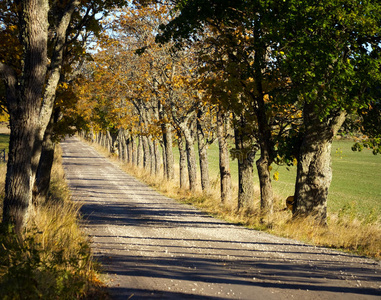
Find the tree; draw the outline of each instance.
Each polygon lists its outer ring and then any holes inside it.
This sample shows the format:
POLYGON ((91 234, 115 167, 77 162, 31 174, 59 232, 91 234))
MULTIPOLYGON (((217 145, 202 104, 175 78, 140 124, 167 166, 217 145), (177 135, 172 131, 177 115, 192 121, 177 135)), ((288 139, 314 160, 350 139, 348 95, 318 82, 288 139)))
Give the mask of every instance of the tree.
MULTIPOLYGON (((21 233, 27 222, 32 208, 32 193, 41 152, 42 142, 46 128, 51 117, 55 97, 56 89, 60 79, 65 46, 76 40, 83 26, 94 26, 96 13, 114 5, 117 1, 83 1, 71 0, 60 2, 50 2, 46 0, 29 0, 25 1, 8 1, 2 8, 17 16, 14 23, 2 23, 2 28, 6 30, 15 25, 19 38, 11 49, 15 49, 15 53, 20 55, 16 65, 9 64, 9 57, 0 57, 0 73, 6 88, 6 98, 10 119, 11 128, 9 158, 7 168, 4 205, 3 223, 15 225, 16 232, 21 233)), ((7 14, 2 12, 2 16, 7 14)))
MULTIPOLYGON (((273 2, 257 1, 214 1, 206 6, 203 1, 194 0, 183 3, 179 7, 181 13, 173 20, 163 27, 163 34, 158 37, 158 41, 170 38, 177 40, 191 37, 195 39, 205 31, 207 36, 205 43, 209 45, 201 56, 206 70, 212 74, 209 86, 210 93, 216 96, 219 104, 232 111, 238 116, 243 115, 246 120, 250 120, 251 134, 257 138, 255 142, 260 148, 260 156, 256 163, 260 180, 261 202, 261 211, 263 216, 273 214, 273 195, 269 168, 277 156, 276 142, 280 134, 286 134, 285 130, 280 130, 281 124, 273 119, 277 117, 277 109, 282 109, 282 105, 272 105, 278 102, 278 95, 281 86, 283 90, 288 84, 284 74, 280 73, 276 56, 280 43, 276 28, 276 20, 281 16, 279 7, 272 7, 273 2)), ((250 151, 250 146, 246 145, 244 151, 250 151)), ((249 182, 250 179, 246 179, 241 182, 249 182)))
POLYGON ((324 0, 311 3, 307 1, 213 1, 205 5, 204 1, 194 0, 179 3, 178 8, 180 12, 177 17, 162 28, 164 32, 158 39, 163 40, 170 38, 177 40, 200 36, 208 25, 213 27, 229 51, 219 56, 225 58, 223 70, 237 82, 243 84, 242 92, 250 101, 250 107, 256 115, 258 130, 258 143, 261 149, 261 156, 257 163, 261 187, 261 204, 264 211, 271 211, 272 196, 270 178, 268 170, 271 163, 276 161, 284 154, 278 151, 284 147, 279 143, 288 140, 288 147, 297 150, 292 153, 298 157, 298 174, 295 191, 296 204, 294 208, 294 216, 303 216, 314 215, 320 223, 325 223, 327 198, 331 177, 330 160, 329 156, 332 139, 343 123, 346 113, 365 105, 371 99, 365 91, 373 86, 372 81, 379 82, 380 58, 380 4, 376 1, 336 1, 324 0), (279 123, 278 113, 290 105, 303 109, 303 125, 291 133, 295 129, 291 124, 284 126, 279 123), (273 121, 269 118, 273 108, 278 108, 273 121), (251 86, 241 78, 253 79, 251 86), (228 68, 230 63, 235 63, 236 68, 228 68), (286 131, 286 138, 279 138, 286 131), (245 38, 250 41, 245 44, 245 38))
POLYGON ((228 137, 229 119, 226 112, 219 106, 217 114, 217 135, 219 150, 219 163, 220 185, 220 197, 222 203, 229 203, 231 200, 231 180, 230 163, 230 159, 227 139, 228 137))
POLYGON ((307 1, 296 1, 285 8, 288 18, 283 22, 285 38, 282 43, 284 48, 284 70, 289 76, 292 83, 293 95, 297 97, 300 104, 303 108, 303 128, 300 135, 302 141, 298 157, 297 177, 295 189, 294 217, 313 215, 319 223, 326 224, 328 191, 332 177, 332 172, 330 164, 330 156, 332 140, 345 120, 347 113, 351 113, 359 108, 365 108, 372 100, 375 94, 365 91, 374 89, 380 81, 380 62, 381 4, 376 1, 318 1, 312 5, 307 1))

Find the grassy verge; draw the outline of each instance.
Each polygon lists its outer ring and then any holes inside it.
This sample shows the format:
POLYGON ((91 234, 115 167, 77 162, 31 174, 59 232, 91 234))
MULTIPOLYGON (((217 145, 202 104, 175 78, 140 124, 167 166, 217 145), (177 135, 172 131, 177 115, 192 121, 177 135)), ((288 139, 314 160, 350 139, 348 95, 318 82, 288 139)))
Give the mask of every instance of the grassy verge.
MULTIPOLYGON (((213 216, 220 218, 232 223, 241 225, 251 228, 268 232, 276 235, 299 240, 310 244, 332 248, 374 258, 380 260, 381 258, 381 226, 378 214, 370 213, 365 215, 359 214, 350 206, 345 206, 338 210, 329 212, 328 227, 320 227, 315 224, 313 220, 308 219, 302 220, 292 220, 291 212, 284 209, 285 205, 282 196, 276 196, 275 214, 268 221, 268 225, 264 225, 260 222, 260 218, 258 210, 259 204, 259 196, 257 191, 256 201, 252 207, 241 211, 237 211, 235 199, 232 203, 222 205, 219 199, 218 185, 218 178, 215 178, 212 185, 214 190, 210 194, 206 195, 200 192, 191 194, 188 190, 181 190, 178 186, 178 182, 168 182, 162 176, 156 177, 152 177, 147 171, 139 169, 134 166, 123 164, 122 167, 125 171, 145 182, 163 194, 187 204, 193 205, 213 216)), ((92 145, 98 150, 106 153, 99 145, 92 145)), ((237 186, 233 185, 233 194, 237 194, 237 186)), ((109 155, 111 158, 116 156, 109 155)))
MULTIPOLYGON (((22 241, 8 229, 4 229, 0 236, 0 291, 1 299, 106 299, 107 295, 102 288, 102 284, 98 277, 92 258, 87 236, 82 232, 79 226, 79 207, 71 201, 69 191, 66 185, 59 152, 54 163, 49 199, 46 203, 35 209, 32 220, 29 224, 22 241)), ((0 164, 0 212, 4 192, 5 164, 0 164)))

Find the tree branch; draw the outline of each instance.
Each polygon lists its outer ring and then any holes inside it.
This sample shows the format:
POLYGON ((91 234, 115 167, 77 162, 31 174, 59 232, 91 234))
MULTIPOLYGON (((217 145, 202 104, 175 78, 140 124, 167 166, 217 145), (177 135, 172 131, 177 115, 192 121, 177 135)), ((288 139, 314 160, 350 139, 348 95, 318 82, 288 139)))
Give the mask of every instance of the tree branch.
POLYGON ((49 77, 48 77, 44 95, 40 112, 40 119, 43 123, 47 122, 50 118, 51 111, 53 106, 56 93, 56 89, 59 82, 63 58, 63 53, 65 42, 67 29, 71 20, 72 15, 76 7, 79 6, 80 2, 79 0, 70 1, 60 19, 56 31, 56 35, 54 48, 51 61, 51 65, 49 77))

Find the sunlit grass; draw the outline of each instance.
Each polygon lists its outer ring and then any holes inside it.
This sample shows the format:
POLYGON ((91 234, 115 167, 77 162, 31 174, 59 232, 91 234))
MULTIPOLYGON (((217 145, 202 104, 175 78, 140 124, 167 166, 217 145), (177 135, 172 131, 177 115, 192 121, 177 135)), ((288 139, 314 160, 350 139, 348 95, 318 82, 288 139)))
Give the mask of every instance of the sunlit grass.
POLYGON ((0 150, 5 149, 9 150, 8 149, 9 141, 9 135, 7 134, 0 133, 0 150))
MULTIPOLYGON (((8 229, 0 235, 0 289, 5 299, 20 299, 27 295, 32 299, 107 299, 107 295, 104 290, 93 262, 87 235, 82 231, 79 225, 80 218, 79 207, 71 201, 69 190, 64 179, 64 172, 61 165, 60 148, 58 150, 52 172, 52 178, 48 201, 34 209, 33 215, 21 240, 8 229)), ((5 164, 0 164, 0 202, 2 205, 4 194, 5 164)))

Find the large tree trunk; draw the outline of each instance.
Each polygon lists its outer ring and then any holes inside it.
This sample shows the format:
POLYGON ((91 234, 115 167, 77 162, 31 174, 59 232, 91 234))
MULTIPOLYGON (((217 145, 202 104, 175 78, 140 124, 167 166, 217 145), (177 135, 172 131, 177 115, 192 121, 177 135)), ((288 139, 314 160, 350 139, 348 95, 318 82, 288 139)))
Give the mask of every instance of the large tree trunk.
POLYGON ((201 122, 201 120, 203 117, 203 113, 201 109, 198 111, 197 118, 197 139, 198 143, 199 161, 200 166, 201 182, 202 190, 207 193, 211 192, 210 191, 210 185, 209 170, 208 161, 207 148, 208 146, 205 140, 204 134, 201 122))
POLYGON ((328 191, 332 180, 331 157, 331 147, 333 139, 345 120, 346 114, 343 110, 335 115, 322 121, 315 114, 313 104, 309 105, 306 104, 304 110, 304 123, 306 128, 299 154, 297 169, 297 175, 295 189, 295 195, 293 213, 294 217, 301 217, 314 216, 319 224, 326 224, 328 191))
POLYGON ((231 182, 230 161, 229 152, 227 140, 228 130, 227 131, 228 125, 227 126, 228 119, 224 112, 223 113, 220 108, 217 115, 217 134, 219 149, 219 160, 220 182, 220 197, 222 203, 226 203, 231 201, 231 182))
POLYGON ((242 116, 240 120, 236 125, 234 130, 235 136, 235 145, 236 147, 235 152, 239 155, 236 155, 238 160, 238 178, 239 176, 238 185, 238 209, 250 207, 253 202, 254 196, 254 184, 253 161, 254 158, 252 154, 252 143, 249 132, 247 132, 247 124, 242 116))
POLYGON ((261 205, 261 213, 262 217, 268 216, 272 215, 273 211, 273 193, 271 181, 270 166, 272 162, 269 155, 266 150, 264 152, 261 147, 261 156, 256 162, 257 170, 260 183, 261 205))
POLYGON ((41 101, 46 83, 47 65, 48 19, 49 2, 45 0, 30 0, 21 2, 20 25, 20 34, 23 50, 23 59, 22 70, 19 83, 16 83, 17 79, 15 73, 6 71, 10 74, 5 74, 6 67, 1 63, 0 72, 4 76, 7 88, 7 94, 8 110, 10 114, 10 124, 11 130, 5 189, 5 196, 3 210, 3 223, 15 225, 16 232, 21 233, 27 222, 31 208, 33 187, 41 151, 41 145, 45 129, 49 121, 52 109, 49 104, 45 111, 41 112, 41 101))
POLYGON ((184 140, 182 135, 179 131, 178 133, 178 139, 179 159, 179 166, 180 184, 180 188, 186 188, 187 186, 186 181, 187 183, 187 161, 186 152, 184 144, 184 140))
POLYGON ((34 158, 38 155, 33 147, 35 140, 35 130, 32 130, 35 126, 34 122, 24 122, 21 125, 19 121, 14 121, 11 115, 10 122, 11 128, 8 159, 6 180, 5 185, 5 195, 3 211, 3 223, 8 224, 14 224, 16 232, 21 233, 26 224, 30 214, 32 199, 32 190, 35 178, 35 170, 32 161, 38 160, 34 158))

